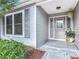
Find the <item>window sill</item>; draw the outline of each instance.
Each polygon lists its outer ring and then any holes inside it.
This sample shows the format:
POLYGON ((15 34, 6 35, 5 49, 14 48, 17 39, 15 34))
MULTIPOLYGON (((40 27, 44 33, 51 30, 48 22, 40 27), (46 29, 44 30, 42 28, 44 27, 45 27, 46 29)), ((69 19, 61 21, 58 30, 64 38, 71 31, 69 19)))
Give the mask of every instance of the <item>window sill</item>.
POLYGON ((11 35, 7 34, 4 36, 11 37, 24 37, 24 35, 11 35))

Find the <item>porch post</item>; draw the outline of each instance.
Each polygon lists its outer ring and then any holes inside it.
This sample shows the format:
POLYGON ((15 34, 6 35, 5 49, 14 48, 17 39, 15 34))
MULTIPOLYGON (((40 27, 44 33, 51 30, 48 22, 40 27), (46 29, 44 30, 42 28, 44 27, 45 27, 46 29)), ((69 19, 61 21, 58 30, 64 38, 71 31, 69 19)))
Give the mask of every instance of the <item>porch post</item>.
POLYGON ((55 21, 53 16, 53 38, 55 38, 55 21))
MULTIPOLYGON (((67 29, 67 16, 65 16, 65 32, 67 29)), ((66 40, 66 36, 65 34, 65 38, 66 40)))
POLYGON ((67 29, 67 17, 65 15, 65 32, 67 29))

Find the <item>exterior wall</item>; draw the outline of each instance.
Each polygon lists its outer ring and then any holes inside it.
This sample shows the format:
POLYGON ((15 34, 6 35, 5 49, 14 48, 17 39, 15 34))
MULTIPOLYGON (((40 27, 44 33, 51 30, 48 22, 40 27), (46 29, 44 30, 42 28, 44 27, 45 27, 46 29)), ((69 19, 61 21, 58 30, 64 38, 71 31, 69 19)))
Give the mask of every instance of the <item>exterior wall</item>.
MULTIPOLYGON (((28 6, 26 7, 15 10, 14 11, 15 13, 16 12, 23 9, 24 10, 26 10, 25 13, 24 17, 25 16, 24 22, 25 26, 24 24, 25 32, 25 36, 23 37, 19 37, 17 36, 18 37, 12 36, 5 36, 5 35, 4 31, 6 30, 2 30, 2 33, 3 31, 1 38, 6 39, 12 39, 16 41, 20 42, 26 45, 32 46, 32 47, 36 48, 36 37, 35 32, 36 28, 33 27, 37 26, 35 24, 35 6, 33 5, 32 4, 29 8, 28 6), (28 11, 27 9, 28 8, 28 11)), ((1 23, 0 28, 1 30, 1 24, 2 26, 3 28, 2 29, 4 28, 4 24, 5 23, 1 22, 1 18, 0 21, 0 25, 1 23), (3 26, 2 24, 3 23, 3 26)), ((11 12, 9 13, 12 13, 13 11, 11 12)), ((0 33, 1 33, 1 32, 0 31, 0 33)))
POLYGON ((36 35, 37 43, 37 47, 39 47, 45 43, 47 42, 48 38, 48 16, 45 12, 41 7, 37 7, 36 10, 36 16, 37 14, 36 19, 36 35))
POLYGON ((74 23, 75 27, 73 28, 75 28, 76 38, 75 36, 76 42, 76 43, 79 47, 79 3, 78 3, 75 9, 74 18, 74 23))
POLYGON ((0 19, 0 39, 2 35, 2 20, 3 20, 1 16, 0 19))

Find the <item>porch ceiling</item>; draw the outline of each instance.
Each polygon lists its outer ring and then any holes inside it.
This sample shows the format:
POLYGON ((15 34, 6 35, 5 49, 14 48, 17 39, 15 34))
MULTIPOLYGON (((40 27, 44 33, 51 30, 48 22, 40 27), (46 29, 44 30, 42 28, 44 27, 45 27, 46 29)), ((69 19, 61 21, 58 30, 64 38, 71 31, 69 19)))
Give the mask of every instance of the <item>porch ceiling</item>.
POLYGON ((37 4, 37 5, 42 7, 48 14, 53 14, 57 13, 66 12, 70 10, 70 9, 74 9, 76 7, 77 3, 79 0, 46 0, 44 1, 37 4), (58 7, 60 9, 55 9, 58 7))

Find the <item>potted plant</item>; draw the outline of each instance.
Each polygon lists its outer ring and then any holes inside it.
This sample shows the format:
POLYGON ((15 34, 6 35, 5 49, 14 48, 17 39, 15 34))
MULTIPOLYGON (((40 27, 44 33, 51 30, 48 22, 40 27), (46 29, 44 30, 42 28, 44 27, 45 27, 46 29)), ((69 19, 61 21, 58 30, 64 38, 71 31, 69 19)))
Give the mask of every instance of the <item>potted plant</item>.
POLYGON ((75 31, 73 31, 70 29, 69 29, 65 32, 67 39, 67 41, 71 43, 75 42, 75 31))

